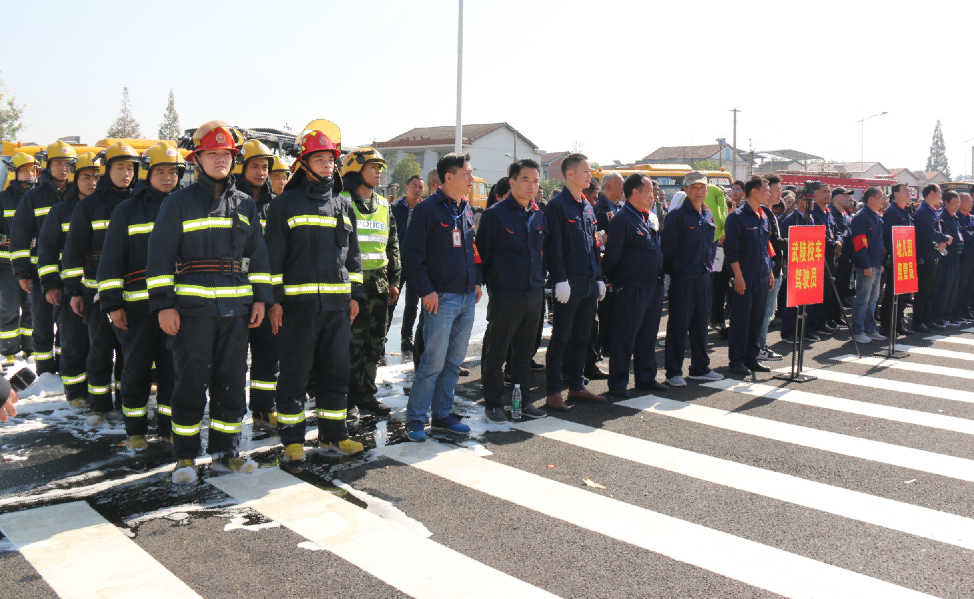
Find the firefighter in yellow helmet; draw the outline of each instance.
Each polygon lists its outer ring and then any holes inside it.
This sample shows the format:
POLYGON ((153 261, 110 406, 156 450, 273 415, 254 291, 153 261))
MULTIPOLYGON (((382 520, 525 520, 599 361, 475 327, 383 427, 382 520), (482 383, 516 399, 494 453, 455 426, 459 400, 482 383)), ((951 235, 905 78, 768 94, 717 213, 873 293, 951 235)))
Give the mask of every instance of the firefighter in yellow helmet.
POLYGON ((22 351, 29 355, 31 351, 31 311, 28 293, 21 288, 11 265, 9 244, 15 212, 20 200, 34 184, 37 178, 38 162, 33 156, 20 151, 7 162, 7 169, 16 175, 5 191, 0 192, 0 208, 4 212, 0 221, 0 353, 5 357, 4 362, 11 363, 15 354, 22 351))
POLYGON ((71 165, 78 157, 74 148, 66 142, 58 140, 41 153, 40 161, 47 164, 40 174, 37 185, 26 193, 17 208, 11 229, 10 254, 14 272, 19 279, 21 288, 30 293, 33 330, 32 349, 40 385, 47 384, 44 379, 54 377, 58 371, 55 348, 54 321, 53 306, 47 302, 41 289, 37 268, 36 242, 44 222, 52 206, 62 201, 68 187, 71 165))
MULTIPOLYGON (((259 327, 250 329, 249 337, 251 360, 249 382, 249 405, 254 423, 258 427, 277 428, 277 414, 274 403, 279 367, 279 357, 278 342, 271 330, 270 320, 266 317, 259 327)), ((250 140, 243 144, 237 157, 238 163, 242 164, 242 173, 235 177, 235 184, 238 190, 253 198, 260 216, 261 232, 264 229, 271 201, 275 197, 269 177, 276 158, 268 147, 259 140, 250 140)))
POLYGON ((276 155, 273 160, 273 164, 271 169, 270 178, 273 194, 278 195, 283 192, 285 186, 291 174, 290 167, 278 157, 276 155))
POLYGON ((140 168, 146 170, 145 182, 131 198, 121 203, 112 214, 106 235, 97 274, 100 311, 109 316, 115 328, 124 356, 120 391, 127 438, 126 444, 130 450, 141 451, 147 448, 148 412, 152 365, 156 365, 157 396, 157 430, 160 441, 168 442, 171 434, 171 400, 175 378, 172 351, 167 346, 168 338, 159 327, 157 314, 150 309, 145 273, 150 235, 162 203, 177 188, 185 170, 185 161, 177 149, 165 142, 159 142, 146 150, 141 157, 140 168))
POLYGON ((40 279, 40 286, 48 303, 60 307, 56 312, 58 345, 61 349, 59 356, 59 368, 65 394, 72 408, 78 409, 86 407, 88 395, 86 368, 90 345, 88 328, 83 317, 72 311, 64 298, 61 259, 73 214, 80 201, 96 192, 102 160, 91 151, 80 156, 71 166, 73 180, 67 190, 64 200, 51 208, 38 237, 38 272, 40 279))
POLYGON ((116 208, 132 196, 139 177, 140 155, 135 149, 123 142, 117 142, 103 151, 105 174, 100 179, 95 193, 81 200, 72 215, 62 257, 64 293, 70 298, 70 309, 84 318, 88 327, 90 348, 86 365, 88 404, 91 411, 86 422, 90 426, 106 425, 106 415, 112 411, 121 412, 121 396, 118 388, 113 385, 113 372, 120 379, 122 360, 121 348, 112 323, 102 314, 97 291, 97 275, 108 225, 116 208))
POLYGON ((387 414, 392 410, 376 400, 377 387, 375 383, 377 368, 385 353, 385 340, 389 315, 387 308, 398 300, 401 272, 401 265, 396 221, 391 214, 389 202, 373 190, 380 184, 382 170, 386 169, 386 162, 378 151, 369 147, 354 149, 345 156, 341 171, 344 190, 341 195, 349 199, 356 213, 358 234, 364 278, 365 301, 360 305, 360 313, 352 325, 350 349, 351 375, 349 386, 349 404, 378 415, 387 414))

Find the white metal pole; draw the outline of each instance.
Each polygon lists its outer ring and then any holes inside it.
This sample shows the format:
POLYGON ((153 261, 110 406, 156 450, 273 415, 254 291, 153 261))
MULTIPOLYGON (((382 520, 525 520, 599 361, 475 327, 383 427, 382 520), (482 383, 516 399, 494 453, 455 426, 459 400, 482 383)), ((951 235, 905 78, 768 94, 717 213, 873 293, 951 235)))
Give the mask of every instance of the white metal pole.
POLYGON ((461 117, 462 95, 462 64, 463 42, 463 0, 459 0, 458 35, 457 85, 456 100, 456 121, 455 144, 455 153, 462 153, 462 122, 461 117))

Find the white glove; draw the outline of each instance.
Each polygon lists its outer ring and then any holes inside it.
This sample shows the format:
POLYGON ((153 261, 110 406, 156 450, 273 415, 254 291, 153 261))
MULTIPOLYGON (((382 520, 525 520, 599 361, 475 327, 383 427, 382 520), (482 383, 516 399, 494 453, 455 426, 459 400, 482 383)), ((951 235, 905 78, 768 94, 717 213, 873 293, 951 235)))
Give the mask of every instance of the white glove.
POLYGON ((558 302, 562 303, 566 303, 569 301, 571 293, 571 289, 568 281, 564 281, 556 284, 555 289, 555 297, 558 302))
POLYGON ((603 300, 606 294, 606 286, 604 282, 602 281, 598 281, 599 291, 599 301, 603 300))

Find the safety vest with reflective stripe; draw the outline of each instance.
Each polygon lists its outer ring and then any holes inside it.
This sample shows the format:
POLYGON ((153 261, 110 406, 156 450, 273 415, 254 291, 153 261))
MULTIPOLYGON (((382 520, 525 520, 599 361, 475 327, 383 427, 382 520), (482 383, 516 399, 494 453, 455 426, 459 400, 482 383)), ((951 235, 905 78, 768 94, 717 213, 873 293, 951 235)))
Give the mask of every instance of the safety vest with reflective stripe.
POLYGON ((389 231, 389 203, 384 197, 377 194, 375 202, 376 208, 375 212, 371 214, 363 214, 359 209, 357 203, 351 200, 350 192, 344 191, 340 195, 349 198, 355 211, 357 220, 357 234, 360 247, 362 267, 364 271, 382 268, 388 264, 386 249, 389 231))

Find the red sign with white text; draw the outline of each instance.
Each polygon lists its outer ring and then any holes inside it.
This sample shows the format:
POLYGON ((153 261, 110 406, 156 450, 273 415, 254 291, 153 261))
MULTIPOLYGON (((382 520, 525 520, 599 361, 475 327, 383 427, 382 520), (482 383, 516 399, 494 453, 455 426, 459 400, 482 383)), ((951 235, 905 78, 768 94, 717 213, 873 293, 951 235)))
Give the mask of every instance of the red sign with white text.
POLYGON ((824 298, 825 278, 824 268, 825 242, 825 225, 815 225, 813 226, 793 226, 788 229, 789 244, 787 294, 787 307, 795 307, 803 305, 822 303, 824 298))
POLYGON ((915 235, 915 228, 911 226, 892 226, 894 285, 894 294, 918 293, 918 283, 915 235))

